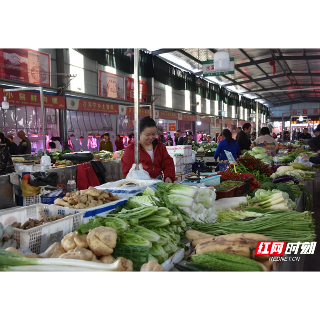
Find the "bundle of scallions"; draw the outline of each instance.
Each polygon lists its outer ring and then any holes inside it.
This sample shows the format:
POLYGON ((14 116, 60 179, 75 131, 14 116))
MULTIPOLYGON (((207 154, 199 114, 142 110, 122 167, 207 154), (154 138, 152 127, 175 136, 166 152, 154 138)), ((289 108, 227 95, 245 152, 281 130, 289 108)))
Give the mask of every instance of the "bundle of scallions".
POLYGON ((16 271, 20 272, 25 271, 49 271, 53 272, 60 271, 73 271, 71 272, 80 271, 82 272, 87 271, 127 271, 127 260, 123 258, 119 258, 113 263, 109 264, 87 261, 71 259, 49 258, 47 259, 27 258, 19 254, 9 251, 4 250, 0 250, 0 271, 16 271))
POLYGON ((209 223, 205 224, 194 222, 192 226, 193 229, 201 232, 218 236, 221 235, 237 233, 255 233, 267 236, 276 240, 281 241, 298 242, 296 241, 306 242, 315 241, 315 227, 311 212, 306 211, 301 213, 293 211, 278 211, 278 214, 273 209, 269 215, 266 209, 263 211, 267 215, 248 221, 234 221, 218 223, 209 223))

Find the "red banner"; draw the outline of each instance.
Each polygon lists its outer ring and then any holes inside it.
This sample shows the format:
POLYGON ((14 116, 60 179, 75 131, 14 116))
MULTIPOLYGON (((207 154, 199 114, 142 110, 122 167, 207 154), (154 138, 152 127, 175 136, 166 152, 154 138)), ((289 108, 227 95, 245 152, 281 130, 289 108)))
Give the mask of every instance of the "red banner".
POLYGON ((169 123, 169 131, 176 131, 176 123, 169 123))
POLYGON ((163 111, 159 111, 158 118, 159 119, 176 120, 178 120, 178 113, 174 112, 163 111))
POLYGON ((185 121, 195 121, 197 120, 197 116, 196 115, 188 114, 183 113, 182 115, 182 119, 180 120, 185 121))
POLYGON ((303 115, 307 115, 308 113, 308 109, 303 109, 303 115))
POLYGON ((200 120, 202 122, 206 122, 211 123, 211 119, 213 118, 207 117, 201 117, 200 120))
POLYGON ((51 64, 50 55, 48 54, 28 49, 0 49, 0 78, 23 82, 43 85, 47 86, 51 86, 51 64))
POLYGON ((318 108, 314 108, 316 109, 313 109, 313 113, 316 115, 320 114, 319 113, 319 109, 318 108))
MULTIPOLYGON (((40 100, 40 94, 38 93, 34 93, 26 91, 4 92, 3 93, 3 89, 0 89, 1 98, 1 100, 3 96, 6 96, 9 103, 9 105, 17 105, 28 106, 41 107, 40 100)), ((62 109, 66 108, 65 107, 65 98, 61 96, 45 95, 44 96, 44 104, 45 108, 62 109)))
POLYGON ((66 99, 67 103, 67 109, 69 110, 80 111, 95 112, 113 114, 118 114, 119 112, 119 108, 118 104, 108 103, 100 101, 90 100, 78 99, 68 98, 66 99))
POLYGON ((297 115, 297 110, 293 110, 292 113, 292 115, 297 115))
MULTIPOLYGON (((126 89, 127 87, 126 94, 126 99, 130 101, 134 101, 134 79, 130 77, 127 77, 127 84, 126 89)), ((140 102, 146 102, 147 100, 147 81, 140 80, 139 83, 139 90, 140 102)))
MULTIPOLYGON (((150 116, 150 109, 148 108, 140 108, 140 116, 144 117, 149 116, 150 116)), ((132 115, 133 117, 134 113, 134 107, 127 107, 126 110, 126 115, 128 116, 132 115)))

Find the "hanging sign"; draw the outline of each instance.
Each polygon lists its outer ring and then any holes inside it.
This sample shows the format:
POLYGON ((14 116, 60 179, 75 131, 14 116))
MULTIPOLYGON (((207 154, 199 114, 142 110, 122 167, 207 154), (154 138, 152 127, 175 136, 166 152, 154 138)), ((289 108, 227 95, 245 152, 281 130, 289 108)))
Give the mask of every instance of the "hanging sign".
POLYGON ((29 49, 0 49, 0 78, 29 83, 42 85, 47 86, 51 86, 51 62, 50 55, 45 53, 29 49))
POLYGON ((297 115, 297 110, 292 110, 292 115, 297 115))
POLYGON ((176 131, 176 123, 169 123, 168 126, 168 131, 176 131))
POLYGON ((98 94, 101 96, 107 97, 111 98, 124 100, 124 94, 125 78, 122 76, 116 75, 106 72, 99 70, 98 75, 98 79, 99 89, 98 94))
MULTIPOLYGON (((127 77, 126 96, 126 100, 133 101, 134 101, 134 79, 130 77, 127 77)), ((140 102, 147 102, 147 81, 140 80, 139 83, 139 92, 140 102)))
POLYGON ((319 109, 318 108, 314 108, 313 110, 313 114, 318 115, 319 113, 319 109))
MULTIPOLYGON (((12 105, 28 106, 41 107, 40 100, 40 94, 38 93, 34 93, 27 91, 25 91, 3 92, 3 89, 0 89, 0 97, 2 100, 2 97, 6 96, 9 103, 9 106, 12 105)), ((61 96, 45 95, 44 96, 44 107, 47 108, 60 109, 64 109, 65 107, 65 98, 61 96)))
POLYGON ((303 114, 306 115, 308 114, 308 109, 303 109, 303 114))
POLYGON ((113 114, 118 114, 119 112, 119 108, 118 104, 109 103, 98 101, 92 100, 78 99, 70 98, 66 98, 66 102, 67 108, 68 110, 79 111, 95 112, 113 114))
POLYGON ((229 70, 225 71, 221 71, 217 72, 214 71, 214 60, 210 60, 202 62, 203 77, 216 76, 230 74, 234 74, 234 58, 230 58, 229 70))

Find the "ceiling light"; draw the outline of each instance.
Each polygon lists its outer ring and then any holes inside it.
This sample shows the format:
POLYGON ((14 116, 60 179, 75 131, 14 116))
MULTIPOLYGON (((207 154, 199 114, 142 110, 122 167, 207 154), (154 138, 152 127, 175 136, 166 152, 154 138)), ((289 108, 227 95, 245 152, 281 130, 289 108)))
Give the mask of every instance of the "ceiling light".
POLYGON ((197 125, 201 125, 201 121, 197 121, 197 125))
POLYGON ((2 109, 5 110, 9 109, 9 102, 7 102, 7 98, 8 97, 4 96, 4 101, 2 103, 2 109))
POLYGON ((298 120, 302 122, 303 120, 303 116, 301 114, 298 120))
POLYGON ((217 51, 214 55, 214 70, 217 71, 228 71, 230 66, 230 61, 229 54, 227 51, 223 50, 221 51, 217 51))
POLYGON ((126 123, 127 125, 128 121, 127 116, 125 116, 124 123, 126 123))
POLYGON ((162 124, 164 122, 161 120, 159 120, 159 123, 162 124))
POLYGON ((124 53, 125 56, 130 57, 134 55, 134 53, 131 49, 127 49, 124 53))

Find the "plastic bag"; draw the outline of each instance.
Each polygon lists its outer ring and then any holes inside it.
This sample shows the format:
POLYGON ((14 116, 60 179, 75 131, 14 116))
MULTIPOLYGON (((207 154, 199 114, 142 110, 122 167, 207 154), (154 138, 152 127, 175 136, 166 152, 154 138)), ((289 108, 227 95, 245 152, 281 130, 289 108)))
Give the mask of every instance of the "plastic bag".
POLYGON ((310 168, 313 166, 313 165, 314 164, 309 161, 304 161, 302 157, 300 156, 298 156, 293 162, 302 164, 310 168))
POLYGON ((41 187, 37 187, 33 186, 30 185, 27 180, 22 179, 20 184, 22 192, 22 196, 25 197, 29 197, 37 195, 40 193, 41 187))
POLYGON ((138 166, 139 169, 136 169, 136 164, 133 164, 131 169, 126 177, 126 179, 133 180, 151 180, 151 178, 148 172, 144 170, 142 165, 141 162, 138 166))
POLYGON ((30 185, 33 186, 48 186, 48 185, 56 187, 58 183, 58 174, 55 172, 35 172, 30 174, 30 185))

